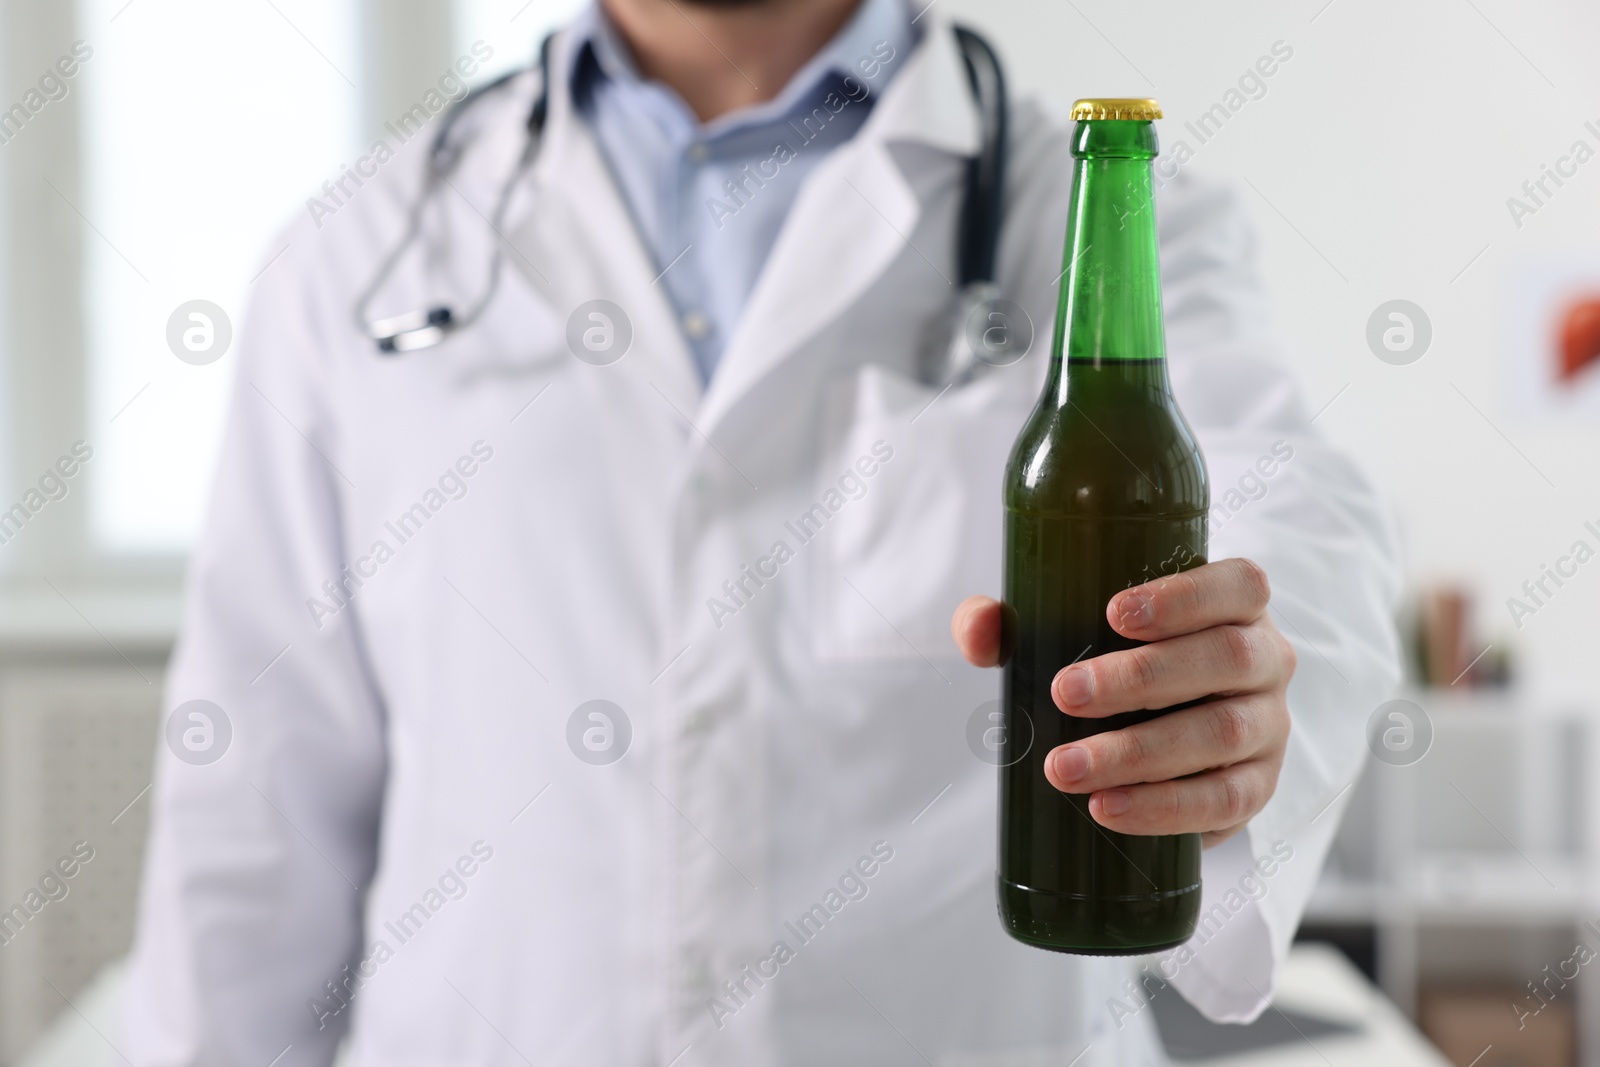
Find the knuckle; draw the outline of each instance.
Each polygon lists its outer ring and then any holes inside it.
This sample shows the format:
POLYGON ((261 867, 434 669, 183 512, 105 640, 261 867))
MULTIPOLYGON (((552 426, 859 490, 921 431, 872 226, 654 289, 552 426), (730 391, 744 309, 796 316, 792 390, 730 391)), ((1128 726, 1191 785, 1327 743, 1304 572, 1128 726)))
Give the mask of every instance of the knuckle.
POLYGON ((1233 826, 1249 818, 1253 804, 1254 792, 1245 776, 1239 772, 1225 772, 1221 777, 1220 813, 1224 826, 1233 826))
POLYGON ((1239 702, 1229 701, 1214 705, 1210 721, 1216 744, 1222 754, 1237 754, 1246 749, 1254 738, 1254 719, 1248 708, 1239 702))
POLYGON ((1151 691, 1159 681, 1160 673, 1156 655, 1149 650, 1149 646, 1142 646, 1126 651, 1122 661, 1123 665, 1121 682, 1132 691, 1141 693, 1151 691))
POLYGON ((1097 781, 1115 778, 1121 769, 1131 758, 1130 746, 1127 739, 1121 736, 1122 732, 1115 731, 1095 736, 1082 744, 1091 752, 1092 777, 1097 781))
POLYGON ((1187 826, 1192 822, 1196 803, 1192 790, 1186 789, 1183 783, 1173 783, 1173 786, 1163 791, 1160 812, 1161 817, 1167 825, 1178 826, 1187 826))
POLYGON ((1270 599, 1270 582, 1265 570, 1262 566, 1253 560, 1243 557, 1235 559, 1234 564, 1243 580, 1250 589, 1250 601, 1257 609, 1264 608, 1270 599))
POLYGON ((1136 729, 1124 729, 1109 735, 1117 740, 1110 746, 1110 758, 1107 769, 1120 772, 1137 769, 1147 763, 1154 753, 1148 735, 1143 731, 1136 729))
POLYGON ((1161 590, 1171 602, 1171 607, 1176 615, 1187 618, 1191 617, 1201 610, 1205 601, 1203 583, 1194 571, 1186 571, 1163 579, 1159 586, 1161 590))
POLYGON ((1282 666, 1285 678, 1292 677, 1298 665, 1298 655, 1292 643, 1284 635, 1278 634, 1276 638, 1278 649, 1278 656, 1282 666))
POLYGON ((1216 630, 1222 661, 1231 671, 1243 675, 1251 675, 1258 668, 1261 658, 1261 646, 1251 630, 1239 626, 1223 626, 1216 630))

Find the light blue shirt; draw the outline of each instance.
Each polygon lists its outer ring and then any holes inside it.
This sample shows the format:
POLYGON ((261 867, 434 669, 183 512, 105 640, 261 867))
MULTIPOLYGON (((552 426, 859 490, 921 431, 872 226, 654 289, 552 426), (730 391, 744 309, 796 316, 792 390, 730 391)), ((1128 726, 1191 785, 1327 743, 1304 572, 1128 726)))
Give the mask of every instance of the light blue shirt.
POLYGON ((628 206, 705 381, 709 381, 804 179, 832 149, 853 136, 915 44, 917 34, 904 0, 864 0, 843 28, 773 99, 701 123, 679 95, 663 84, 642 79, 623 40, 595 4, 576 19, 569 37, 574 105, 591 127, 628 206))

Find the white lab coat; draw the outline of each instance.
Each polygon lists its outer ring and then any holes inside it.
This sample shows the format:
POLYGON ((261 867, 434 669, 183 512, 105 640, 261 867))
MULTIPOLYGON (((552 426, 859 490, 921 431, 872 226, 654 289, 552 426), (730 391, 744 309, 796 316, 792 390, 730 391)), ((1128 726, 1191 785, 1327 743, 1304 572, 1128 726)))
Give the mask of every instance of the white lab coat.
MULTIPOLYGON (((204 698, 225 709, 235 734, 223 759, 197 767, 160 753, 153 832, 121 1048, 135 1065, 327 1063, 341 1032, 360 1066, 874 1064, 1007 1065, 1153 1062, 1149 1013, 1121 985, 1132 965, 1040 952, 1007 939, 994 913, 995 773, 966 747, 969 714, 998 694, 999 673, 963 665, 947 631, 952 608, 967 594, 999 592, 1001 468, 1045 372, 1070 179, 1067 132, 1031 107, 1016 107, 999 285, 1031 314, 1038 336, 1027 359, 942 394, 912 374, 919 345, 944 336, 962 157, 976 147, 976 116, 948 27, 931 11, 924 39, 856 137, 819 166, 797 200, 710 386, 703 389, 656 276, 558 69, 544 146, 507 214, 508 272, 482 323, 435 350, 381 359, 352 323, 353 300, 399 233, 421 168, 421 137, 331 219, 294 224, 242 328, 233 408, 207 531, 196 553, 167 706, 204 698), (595 367, 568 351, 568 313, 595 297, 624 307, 634 338, 621 362, 595 367), (567 741, 573 710, 601 698, 625 710, 631 747, 609 766, 580 761, 567 741), (345 607, 322 591, 349 566, 367 576, 345 607), (337 1015, 325 1010, 349 963, 365 976, 337 1015), (828 520, 804 539, 792 524, 819 503, 828 520)), ((1231 193, 1179 177, 1161 192, 1160 227, 1172 378, 1221 496, 1282 441, 1294 454, 1212 538, 1213 557, 1251 556, 1271 575, 1278 624, 1300 654, 1290 700, 1296 722, 1277 796, 1237 839, 1206 854, 1204 873, 1216 931, 1174 983, 1213 1017, 1245 1020, 1261 1010, 1363 756, 1363 723, 1396 678, 1393 545, 1373 494, 1346 458, 1315 433, 1267 330, 1247 231, 1231 193), (1250 880, 1275 847, 1293 858, 1250 880)), ((478 138, 427 217, 435 264, 411 256, 376 310, 389 313, 477 293, 491 246, 485 217, 522 144, 521 121, 536 85, 529 74, 470 114, 478 138)))

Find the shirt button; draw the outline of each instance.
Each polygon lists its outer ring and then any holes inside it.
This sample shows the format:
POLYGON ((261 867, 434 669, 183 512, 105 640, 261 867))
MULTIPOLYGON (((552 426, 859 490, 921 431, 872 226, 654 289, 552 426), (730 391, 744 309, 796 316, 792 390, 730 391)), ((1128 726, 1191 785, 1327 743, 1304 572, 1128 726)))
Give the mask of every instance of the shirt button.
POLYGON ((701 340, 706 337, 710 330, 710 323, 708 319, 703 313, 696 311, 690 311, 682 317, 682 328, 689 338, 696 341, 701 340))
POLYGON ((689 148, 687 153, 690 160, 695 163, 703 163, 710 157, 710 148, 703 142, 695 142, 689 148))

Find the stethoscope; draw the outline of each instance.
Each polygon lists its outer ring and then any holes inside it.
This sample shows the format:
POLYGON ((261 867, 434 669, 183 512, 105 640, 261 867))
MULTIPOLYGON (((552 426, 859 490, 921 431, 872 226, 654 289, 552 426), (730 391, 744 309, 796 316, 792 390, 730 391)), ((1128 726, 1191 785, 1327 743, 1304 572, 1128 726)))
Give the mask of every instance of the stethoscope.
MULTIPOLYGON (((921 375, 936 384, 960 384, 993 359, 981 359, 969 337, 974 314, 998 300, 994 271, 1001 224, 1008 120, 1008 105, 1002 69, 994 49, 979 34, 958 25, 954 29, 979 114, 980 151, 967 162, 957 236, 959 291, 948 349, 929 353, 921 375)), ((444 115, 429 149, 423 184, 412 205, 404 235, 386 257, 355 305, 358 328, 371 337, 382 355, 393 355, 435 346, 455 332, 470 327, 480 318, 498 290, 503 264, 502 244, 497 240, 483 293, 460 314, 446 303, 372 321, 368 314, 371 303, 393 274, 401 258, 420 235, 425 207, 459 162, 466 146, 450 136, 462 116, 480 99, 525 72, 516 69, 470 92, 444 115)), ((525 121, 526 141, 521 155, 500 190, 489 225, 498 235, 515 187, 536 157, 548 111, 553 34, 542 41, 539 55, 540 89, 525 121)))

